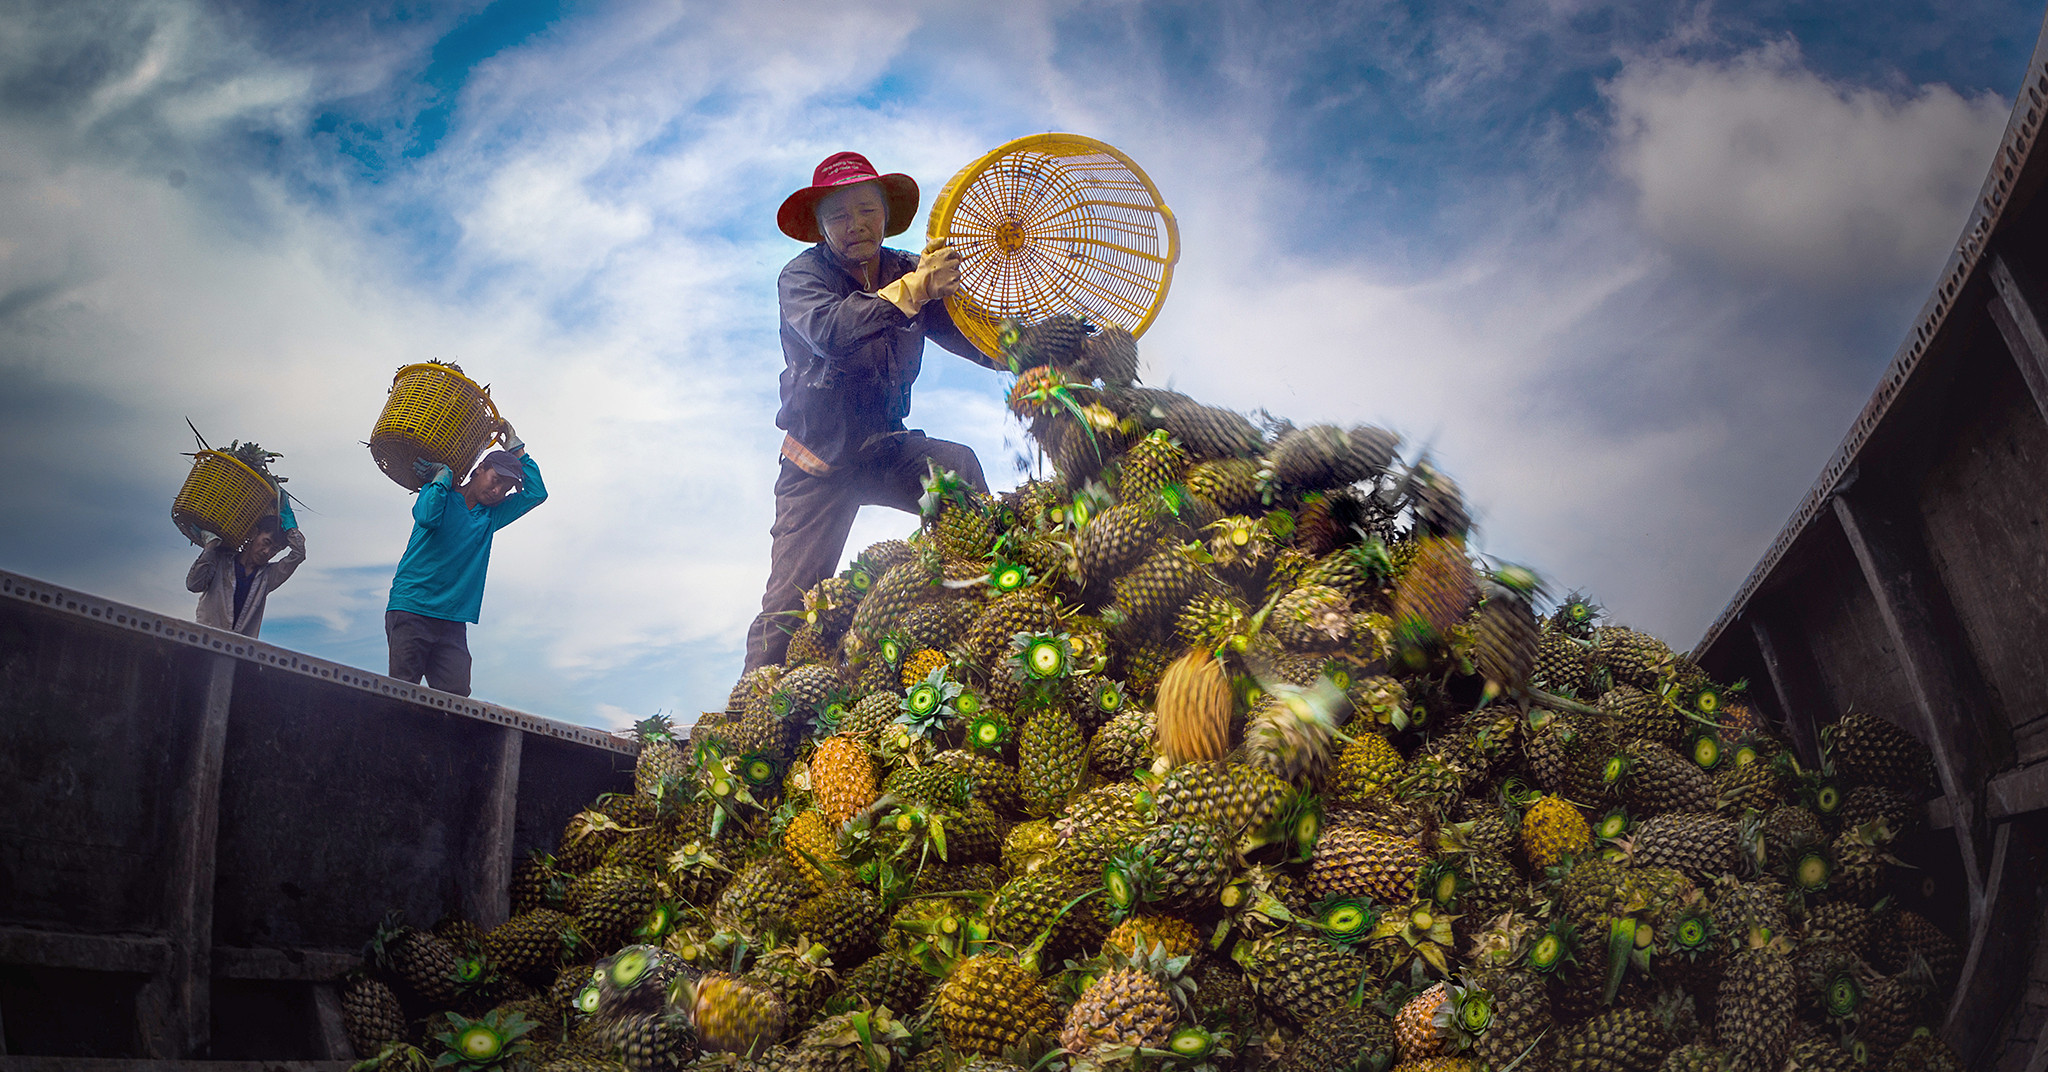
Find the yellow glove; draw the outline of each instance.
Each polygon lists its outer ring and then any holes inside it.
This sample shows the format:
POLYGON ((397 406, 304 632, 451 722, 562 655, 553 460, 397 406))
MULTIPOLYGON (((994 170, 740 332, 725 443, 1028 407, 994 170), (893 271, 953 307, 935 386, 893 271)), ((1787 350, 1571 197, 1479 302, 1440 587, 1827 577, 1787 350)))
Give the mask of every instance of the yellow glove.
POLYGON ((918 266, 899 279, 879 289, 876 293, 896 306, 907 316, 914 317, 926 301, 945 299, 959 289, 959 267, 963 256, 958 250, 947 247, 944 239, 934 239, 924 249, 918 266))

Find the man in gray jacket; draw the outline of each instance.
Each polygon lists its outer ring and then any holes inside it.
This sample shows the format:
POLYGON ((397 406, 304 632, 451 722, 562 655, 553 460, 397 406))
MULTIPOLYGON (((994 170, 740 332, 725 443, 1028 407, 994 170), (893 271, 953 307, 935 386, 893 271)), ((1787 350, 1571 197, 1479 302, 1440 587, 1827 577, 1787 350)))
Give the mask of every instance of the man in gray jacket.
POLYGON ((305 540, 292 514, 288 496, 283 496, 279 515, 267 515, 258 522, 255 533, 238 549, 228 549, 219 535, 209 539, 188 572, 187 590, 200 594, 196 615, 199 624, 230 630, 253 638, 259 635, 268 593, 283 584, 306 559, 305 540), (272 558, 281 547, 290 549, 286 557, 273 563, 272 558))

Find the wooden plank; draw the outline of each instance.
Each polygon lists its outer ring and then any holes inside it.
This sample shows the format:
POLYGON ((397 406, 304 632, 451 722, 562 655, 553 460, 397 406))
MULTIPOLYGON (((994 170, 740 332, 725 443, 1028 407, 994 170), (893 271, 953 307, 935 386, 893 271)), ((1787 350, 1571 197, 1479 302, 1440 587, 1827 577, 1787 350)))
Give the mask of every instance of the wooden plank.
POLYGON ((319 1053, 325 1060, 352 1061, 355 1057, 353 1045, 349 1040, 342 1014, 342 1007, 337 987, 330 984, 320 984, 312 987, 316 1030, 315 1042, 319 1053))
POLYGON ((247 980, 321 982, 337 980, 362 963, 362 958, 356 954, 341 951, 262 948, 244 948, 217 946, 212 950, 212 969, 214 978, 247 980))
POLYGON ((1818 766, 1820 757, 1817 724, 1829 712, 1820 678, 1810 650, 1798 633, 1769 624, 1769 615, 1753 608, 1747 617, 1781 712, 1800 760, 1810 766, 1818 766))
POLYGON ((2001 251, 1989 261, 1989 275, 1996 296, 1986 305, 2044 420, 2048 420, 2048 330, 2043 330, 2048 318, 2042 310, 2038 288, 2022 268, 2007 259, 2001 251))
POLYGON ((486 804, 477 817, 462 884, 463 915, 487 930, 509 917, 509 891, 513 862, 517 798, 524 734, 516 728, 504 727, 492 760, 486 804))
POLYGON ((0 927, 0 963, 93 971, 154 975, 162 969, 169 957, 169 943, 165 938, 76 934, 15 927, 0 927))
POLYGON ((1986 816, 1993 821, 2022 815, 2048 808, 2048 764, 2038 764, 2032 767, 2002 774, 1992 779, 1987 787, 1986 816))
POLYGON ((164 1061, 205 1052, 211 1029, 211 938, 220 781, 233 682, 238 660, 225 654, 203 656, 204 688, 184 772, 171 805, 165 875, 163 910, 169 956, 163 970, 144 986, 137 999, 138 1034, 144 1055, 164 1061))
POLYGON ((2018 984, 2030 970, 2027 954, 2033 951, 2028 932, 2038 909, 2034 895, 2030 854, 2013 823, 2000 823, 1994 831, 1984 887, 1984 910, 1974 914, 1970 945, 1943 1027, 1943 1034, 1967 1067, 1979 1067, 1998 1035, 1997 1028, 2024 992, 2018 984))
POLYGON ((1973 713, 1989 709, 1971 700, 1970 680, 1965 677, 1968 655, 1933 566, 1914 525, 1875 507, 1859 493, 1845 492, 1834 497, 1834 510, 1863 574, 1912 693, 1922 739, 1932 750, 1938 775, 1956 822, 1955 831, 1971 898, 1971 914, 1974 921, 1984 907, 1984 795, 1986 791, 1988 747, 1973 713))

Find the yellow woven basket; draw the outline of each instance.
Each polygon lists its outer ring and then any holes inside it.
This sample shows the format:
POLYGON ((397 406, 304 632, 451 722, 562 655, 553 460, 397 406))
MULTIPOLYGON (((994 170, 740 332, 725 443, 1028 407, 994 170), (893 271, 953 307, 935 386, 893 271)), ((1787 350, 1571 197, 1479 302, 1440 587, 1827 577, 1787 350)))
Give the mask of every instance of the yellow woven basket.
POLYGON ((446 465, 460 477, 466 475, 495 435, 501 418, 486 389, 472 381, 455 366, 421 362, 399 368, 368 443, 377 465, 390 479, 409 490, 418 490, 425 481, 412 469, 416 459, 446 465))
POLYGON ((999 357, 997 337, 1003 318, 1031 321, 1062 312, 1080 316, 1099 326, 1119 326, 1141 336, 1160 310, 1180 252, 1177 221, 1151 181, 1129 156, 1101 141, 1076 134, 1046 133, 1013 140, 966 166, 948 182, 931 205, 927 239, 941 239, 964 252, 961 290, 946 301, 954 322, 984 353, 999 357))
POLYGON ((232 455, 211 449, 196 452, 193 466, 171 507, 174 524, 194 543, 203 543, 200 530, 217 534, 230 546, 239 547, 252 535, 256 524, 264 515, 278 513, 278 490, 274 484, 232 455))

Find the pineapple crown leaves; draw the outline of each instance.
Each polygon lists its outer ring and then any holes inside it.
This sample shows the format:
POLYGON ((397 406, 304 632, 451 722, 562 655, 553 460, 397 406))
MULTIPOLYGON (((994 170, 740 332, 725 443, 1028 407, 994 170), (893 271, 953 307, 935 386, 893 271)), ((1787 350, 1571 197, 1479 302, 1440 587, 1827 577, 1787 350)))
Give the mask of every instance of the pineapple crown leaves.
POLYGON ((1631 966, 1647 968, 1649 928, 1632 916, 1618 916, 1609 919, 1606 938, 1608 971, 1603 990, 1602 1004, 1612 1006, 1627 972, 1631 966))
POLYGON ((644 744, 656 742, 672 742, 676 739, 673 730, 673 721, 667 716, 658 712, 653 715, 634 724, 634 734, 644 744))
POLYGON ((1603 609, 1576 589, 1564 596, 1549 618, 1551 626, 1571 638, 1577 640, 1588 640, 1600 623, 1603 609))
POLYGON ((1523 958, 1528 967, 1541 974, 1553 974, 1566 965, 1576 963, 1579 940, 1577 929, 1566 919, 1560 917, 1553 920, 1529 945, 1523 958))
POLYGON ((1025 564, 1010 560, 999 551, 995 554, 986 582, 991 597, 1005 595, 1028 587, 1039 579, 1025 564))
POLYGON ((1493 1022, 1495 1001, 1491 991, 1479 985, 1469 977, 1462 977, 1447 986, 1445 1000, 1438 1005, 1431 1021, 1439 1037, 1447 1040, 1459 1051, 1469 1049, 1479 1036, 1485 1034, 1493 1022))
POLYGON ((413 929, 406 921, 404 911, 392 908, 382 919, 366 945, 362 957, 386 975, 394 973, 394 959, 398 945, 413 929))
POLYGON ((670 854, 666 863, 671 874, 698 874, 708 869, 730 873, 732 869, 717 857, 708 851, 703 841, 694 839, 683 844, 670 854))
POLYGON ((1157 899, 1156 882, 1157 863, 1136 844, 1123 847, 1111 855, 1104 867, 1102 891, 1104 898, 1104 915, 1112 922, 1120 922, 1139 912, 1145 904, 1157 899))
POLYGON ((1472 889, 1473 883, 1458 858, 1444 857, 1426 863, 1419 868, 1416 875, 1416 889, 1418 897, 1426 900, 1442 910, 1454 911, 1458 908, 1461 896, 1472 889))
POLYGON ((912 1032, 885 1006, 843 1014, 843 1020, 836 1023, 828 1021, 806 1038, 806 1044, 837 1048, 858 1046, 870 1072, 886 1072, 912 1040, 912 1032))
POLYGON ((921 681, 907 690, 900 704, 900 712, 895 721, 920 738, 928 738, 943 729, 947 721, 956 715, 954 701, 962 694, 963 686, 946 679, 946 667, 936 667, 921 681))
POLYGON ((500 1010, 493 1010, 481 1018, 473 1020, 451 1011, 444 1013, 451 1027, 433 1037, 446 1049, 433 1063, 433 1068, 487 1069, 499 1066, 509 1058, 525 1051, 531 1045, 524 1036, 540 1026, 519 1012, 506 1013, 500 1010))
POLYGON ((926 519, 935 519, 946 506, 980 512, 972 498, 973 488, 955 470, 942 470, 935 459, 927 458, 927 474, 921 478, 923 493, 918 502, 920 515, 926 519))
POLYGON ((1385 913, 1368 937, 1368 941, 1399 938, 1419 961, 1424 962, 1442 978, 1450 975, 1449 957, 1455 941, 1452 924, 1457 917, 1441 910, 1432 902, 1416 901, 1402 908, 1385 913))

